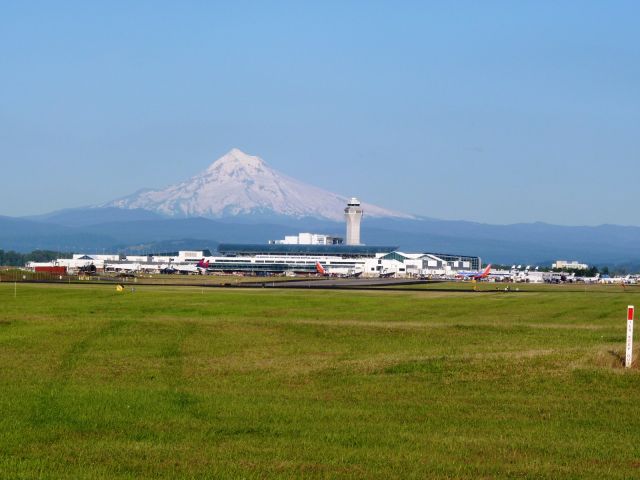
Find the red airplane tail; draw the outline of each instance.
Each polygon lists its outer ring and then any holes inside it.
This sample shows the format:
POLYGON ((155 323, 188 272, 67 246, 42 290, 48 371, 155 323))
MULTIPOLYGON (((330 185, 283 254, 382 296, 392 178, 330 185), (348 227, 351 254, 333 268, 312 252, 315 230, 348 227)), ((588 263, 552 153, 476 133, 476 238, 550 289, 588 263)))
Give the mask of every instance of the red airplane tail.
POLYGON ((321 266, 320 262, 316 262, 315 268, 316 268, 317 273, 321 274, 322 275, 326 275, 326 271, 322 265, 321 266))
POLYGON ((205 261, 204 257, 201 261, 198 262, 197 267, 204 268, 208 268, 209 266, 209 260, 205 261))
POLYGON ((491 270, 492 265, 490 263, 481 274, 476 277, 477 278, 479 279, 488 277, 491 270))

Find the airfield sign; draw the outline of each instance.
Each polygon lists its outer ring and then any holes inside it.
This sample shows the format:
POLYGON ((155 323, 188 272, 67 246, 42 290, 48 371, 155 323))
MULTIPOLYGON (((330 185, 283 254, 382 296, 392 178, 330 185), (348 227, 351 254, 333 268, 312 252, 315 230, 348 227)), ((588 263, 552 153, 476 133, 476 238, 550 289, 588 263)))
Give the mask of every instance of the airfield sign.
POLYGON ((630 305, 629 304, 627 312, 627 333, 626 350, 625 367, 630 368, 632 363, 633 345, 633 330, 634 310, 634 306, 630 305))

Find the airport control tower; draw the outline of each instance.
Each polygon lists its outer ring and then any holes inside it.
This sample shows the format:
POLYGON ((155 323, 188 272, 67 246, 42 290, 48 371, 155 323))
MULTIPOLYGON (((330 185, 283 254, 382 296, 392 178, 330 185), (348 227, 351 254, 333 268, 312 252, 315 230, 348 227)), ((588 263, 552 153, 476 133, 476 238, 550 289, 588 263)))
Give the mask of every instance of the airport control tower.
POLYGON ((345 212, 346 226, 346 245, 360 245, 360 223, 363 216, 363 210, 358 199, 354 197, 352 197, 344 211, 345 212))

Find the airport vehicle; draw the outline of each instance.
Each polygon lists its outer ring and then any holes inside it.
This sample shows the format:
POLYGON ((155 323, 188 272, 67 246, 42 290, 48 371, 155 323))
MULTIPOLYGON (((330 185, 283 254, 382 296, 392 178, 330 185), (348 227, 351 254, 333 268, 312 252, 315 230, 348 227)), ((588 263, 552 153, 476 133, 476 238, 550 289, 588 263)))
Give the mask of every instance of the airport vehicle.
POLYGON ((78 268, 78 274, 81 275, 94 275, 97 273, 97 269, 95 265, 92 263, 87 265, 79 267, 78 268))

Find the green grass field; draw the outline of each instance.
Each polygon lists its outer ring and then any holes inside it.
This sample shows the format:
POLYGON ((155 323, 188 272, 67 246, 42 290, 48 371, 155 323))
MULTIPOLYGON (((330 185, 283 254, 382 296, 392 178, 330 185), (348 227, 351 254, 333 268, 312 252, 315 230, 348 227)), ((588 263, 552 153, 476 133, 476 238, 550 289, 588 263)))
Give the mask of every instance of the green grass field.
POLYGON ((640 302, 638 290, 503 292, 387 292, 213 289, 182 287, 137 287, 135 292, 116 293, 113 286, 18 284, 14 299, 14 285, 0 282, 0 478, 474 478, 639 478, 640 470, 640 370, 622 368, 626 305, 640 302))
POLYGON ((121 277, 118 273, 112 272, 93 275, 65 275, 61 276, 53 274, 12 268, 0 269, 0 282, 12 282, 16 281, 60 283, 115 283, 132 284, 175 285, 189 285, 206 286, 229 285, 233 286, 246 283, 272 283, 301 280, 303 277, 289 277, 282 275, 275 275, 266 277, 216 274, 206 275, 154 274, 136 273, 134 277, 121 277))
MULTIPOLYGON (((635 293, 640 294, 640 285, 602 284, 569 283, 557 284, 547 284, 500 282, 490 282, 480 281, 475 284, 476 290, 482 292, 504 292, 505 288, 508 288, 510 292, 535 292, 566 293, 570 292, 579 293, 635 293)), ((431 290, 436 291, 449 290, 474 291, 474 283, 470 281, 446 281, 444 282, 430 282, 406 285, 400 285, 396 287, 389 287, 405 290, 431 290)))

